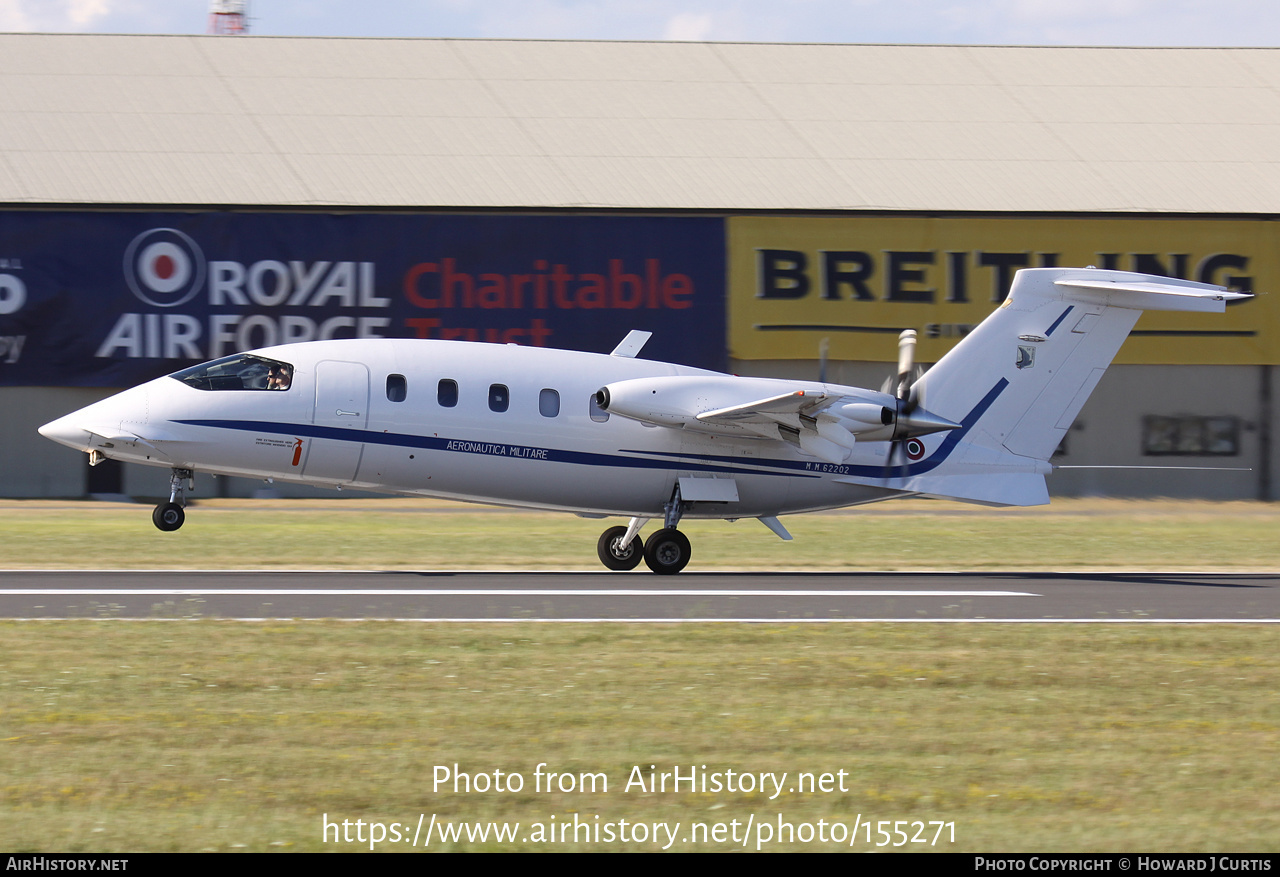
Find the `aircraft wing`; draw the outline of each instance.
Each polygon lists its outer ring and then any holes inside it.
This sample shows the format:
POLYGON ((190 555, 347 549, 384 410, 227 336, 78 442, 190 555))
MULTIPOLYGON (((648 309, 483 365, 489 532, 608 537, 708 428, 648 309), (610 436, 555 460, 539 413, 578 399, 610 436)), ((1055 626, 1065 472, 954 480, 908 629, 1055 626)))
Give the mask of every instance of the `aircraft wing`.
POLYGON ((650 425, 703 432, 749 440, 767 439, 786 442, 826 462, 844 463, 857 441, 882 441, 900 437, 896 431, 906 425, 916 434, 960 426, 934 417, 926 423, 926 412, 916 411, 909 422, 899 415, 899 401, 886 393, 835 385, 721 375, 699 376, 664 376, 620 381, 602 387, 596 397, 600 408, 650 425))
POLYGON ((797 429, 801 427, 801 416, 811 416, 839 400, 839 396, 800 390, 790 392, 735 405, 703 412, 696 415, 696 419, 704 423, 722 422, 743 425, 754 423, 764 425, 780 423, 797 429))

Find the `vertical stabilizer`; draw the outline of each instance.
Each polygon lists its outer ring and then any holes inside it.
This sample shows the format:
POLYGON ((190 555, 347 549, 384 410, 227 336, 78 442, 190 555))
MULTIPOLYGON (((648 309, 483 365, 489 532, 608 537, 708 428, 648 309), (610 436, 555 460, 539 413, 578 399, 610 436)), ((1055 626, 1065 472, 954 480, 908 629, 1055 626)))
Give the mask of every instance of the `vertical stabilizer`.
POLYGON ((965 425, 963 433, 927 475, 909 479, 914 490, 1004 504, 1034 504, 1048 501, 1042 478, 1049 460, 1144 309, 1222 312, 1228 300, 1249 297, 1222 287, 1171 278, 1104 270, 1051 268, 1018 271, 1008 299, 915 384, 922 404, 931 412, 965 425), (1020 488, 1010 491, 1011 482, 998 483, 1004 473, 1020 470, 1020 488), (1038 488, 1031 491, 1028 474, 1038 481, 1038 488))

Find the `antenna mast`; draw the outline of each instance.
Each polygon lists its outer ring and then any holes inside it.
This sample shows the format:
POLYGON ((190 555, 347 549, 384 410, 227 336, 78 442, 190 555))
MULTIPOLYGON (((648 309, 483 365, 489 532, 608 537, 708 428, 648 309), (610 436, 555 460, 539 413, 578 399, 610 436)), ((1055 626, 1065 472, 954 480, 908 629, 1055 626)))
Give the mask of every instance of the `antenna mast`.
POLYGON ((211 0, 210 7, 209 33, 219 35, 243 35, 248 33, 248 19, 247 12, 248 0, 211 0))

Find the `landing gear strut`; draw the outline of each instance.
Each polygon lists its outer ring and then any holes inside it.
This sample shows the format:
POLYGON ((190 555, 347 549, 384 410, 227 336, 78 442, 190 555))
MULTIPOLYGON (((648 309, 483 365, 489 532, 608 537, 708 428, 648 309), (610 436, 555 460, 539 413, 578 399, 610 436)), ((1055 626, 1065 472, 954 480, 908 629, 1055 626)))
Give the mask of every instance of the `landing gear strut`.
POLYGON ((634 569, 642 557, 651 571, 665 575, 676 574, 685 568, 691 556, 690 542, 677 528, 679 520, 692 504, 682 501, 678 484, 665 507, 664 527, 650 536, 641 547, 638 531, 649 519, 636 517, 632 519, 627 527, 612 527, 602 534, 597 544, 598 555, 603 564, 611 570, 625 571, 634 569))
POLYGON ((691 547, 688 539, 676 529, 680 519, 691 504, 682 500, 679 484, 677 481, 670 500, 665 506, 664 528, 654 533, 646 540, 644 555, 646 564, 654 573, 668 575, 679 573, 689 562, 691 555, 691 547))
POLYGON ((185 490, 194 488, 193 471, 189 469, 175 468, 171 471, 170 486, 170 497, 168 501, 158 504, 153 511, 153 523, 159 529, 166 532, 175 531, 182 527, 185 520, 185 490))

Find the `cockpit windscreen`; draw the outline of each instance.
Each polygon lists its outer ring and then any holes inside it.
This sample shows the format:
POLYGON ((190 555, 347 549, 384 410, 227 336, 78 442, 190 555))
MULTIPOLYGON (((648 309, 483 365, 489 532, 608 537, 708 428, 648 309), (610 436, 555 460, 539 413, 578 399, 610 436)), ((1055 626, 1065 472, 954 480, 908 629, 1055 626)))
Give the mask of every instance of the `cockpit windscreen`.
POLYGON ((268 390, 281 391, 288 390, 292 383, 293 365, 251 354, 237 354, 188 368, 169 375, 199 390, 268 390))

